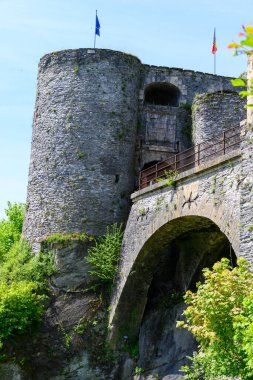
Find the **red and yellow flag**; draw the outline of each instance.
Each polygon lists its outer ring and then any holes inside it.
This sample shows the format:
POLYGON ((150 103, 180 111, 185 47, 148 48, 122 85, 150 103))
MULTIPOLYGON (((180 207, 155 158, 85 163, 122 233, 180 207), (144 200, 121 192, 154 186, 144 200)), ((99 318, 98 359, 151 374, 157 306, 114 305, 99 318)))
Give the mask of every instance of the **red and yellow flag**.
POLYGON ((215 54, 216 53, 218 49, 217 50, 216 36, 216 32, 214 28, 213 46, 212 44, 212 54, 215 54))

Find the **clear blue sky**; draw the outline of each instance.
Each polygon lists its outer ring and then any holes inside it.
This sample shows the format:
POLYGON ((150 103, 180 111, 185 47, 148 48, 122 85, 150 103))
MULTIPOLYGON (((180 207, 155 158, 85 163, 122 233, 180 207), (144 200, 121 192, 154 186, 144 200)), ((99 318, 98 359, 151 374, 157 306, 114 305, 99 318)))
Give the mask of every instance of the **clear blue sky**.
POLYGON ((30 150, 33 111, 34 107, 36 88, 37 67, 40 57, 46 53, 66 49, 93 46, 95 10, 97 9, 101 27, 101 37, 97 39, 97 47, 118 50, 131 53, 139 57, 143 63, 173 67, 179 67, 207 72, 213 72, 213 57, 211 53, 214 26, 216 29, 218 49, 217 56, 217 74, 236 77, 246 69, 246 57, 232 57, 232 52, 225 47, 233 40, 241 29, 241 24, 253 23, 253 0, 245 0, 241 2, 237 0, 127 0, 0 0, 0 128, 1 132, 0 145, 0 218, 4 216, 4 210, 7 200, 21 202, 25 202, 30 150))

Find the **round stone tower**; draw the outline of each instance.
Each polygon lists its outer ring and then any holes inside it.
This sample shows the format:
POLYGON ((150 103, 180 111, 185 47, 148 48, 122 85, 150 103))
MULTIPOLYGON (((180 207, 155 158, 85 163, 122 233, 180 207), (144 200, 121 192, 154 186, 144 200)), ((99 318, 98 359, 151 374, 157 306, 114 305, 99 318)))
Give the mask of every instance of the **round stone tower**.
POLYGON ((104 233, 107 225, 126 220, 129 209, 129 194, 133 191, 134 179, 134 156, 137 122, 139 79, 141 64, 136 57, 116 51, 92 49, 79 49, 58 52, 45 55, 39 63, 38 87, 33 126, 32 146, 28 185, 27 210, 23 233, 25 238, 32 242, 39 242, 52 233, 81 232, 98 235, 104 233))
POLYGON ((238 93, 230 92, 219 92, 221 91, 213 93, 199 94, 195 97, 192 107, 192 128, 193 142, 195 145, 219 135, 224 131, 234 127, 239 128, 240 122, 246 118, 246 111, 244 107, 246 100, 241 98, 238 93))

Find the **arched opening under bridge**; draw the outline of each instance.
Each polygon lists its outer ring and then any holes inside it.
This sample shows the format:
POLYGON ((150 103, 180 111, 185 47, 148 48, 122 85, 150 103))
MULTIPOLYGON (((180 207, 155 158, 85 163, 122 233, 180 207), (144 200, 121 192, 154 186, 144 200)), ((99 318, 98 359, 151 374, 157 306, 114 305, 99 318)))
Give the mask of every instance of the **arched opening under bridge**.
POLYGON ((224 235, 216 224, 209 219, 197 216, 187 216, 175 219, 158 229, 146 242, 141 249, 132 267, 119 301, 117 321, 119 333, 129 337, 129 345, 138 345, 139 353, 138 367, 145 369, 145 375, 158 374, 160 379, 168 375, 181 375, 180 369, 182 365, 189 364, 187 356, 192 354, 197 344, 189 332, 176 328, 176 321, 182 318, 181 314, 185 307, 183 300, 183 294, 189 289, 194 290, 197 282, 203 280, 202 272, 203 268, 210 267, 224 256, 231 260, 232 266, 236 265, 236 258, 228 237, 224 235))

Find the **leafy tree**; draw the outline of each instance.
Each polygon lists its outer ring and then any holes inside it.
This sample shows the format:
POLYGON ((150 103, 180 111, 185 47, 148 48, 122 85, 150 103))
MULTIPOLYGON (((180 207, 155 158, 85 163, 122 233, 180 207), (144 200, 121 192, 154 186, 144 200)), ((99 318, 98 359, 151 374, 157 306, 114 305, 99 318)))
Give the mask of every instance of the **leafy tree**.
MULTIPOLYGON (((239 37, 243 39, 238 43, 234 42, 229 44, 228 48, 236 49, 234 55, 243 54, 249 55, 253 54, 253 27, 251 26, 243 26, 243 32, 239 33, 239 37)), ((232 85, 238 87, 245 87, 245 90, 240 91, 239 93, 243 98, 248 96, 253 95, 253 80, 251 79, 247 79, 243 77, 231 80, 232 85)), ((253 105, 253 104, 248 104, 244 107, 252 107, 253 105)))
POLYGON ((198 379, 202 376, 205 379, 212 379, 222 376, 236 376, 242 379, 253 379, 253 373, 253 276, 245 259, 239 258, 237 267, 232 269, 228 260, 224 258, 213 266, 213 270, 203 269, 204 283, 198 283, 196 293, 188 291, 185 296, 185 301, 188 306, 184 313, 186 321, 178 321, 177 326, 189 330, 195 337, 199 344, 199 351, 191 358, 192 364, 181 369, 185 372, 186 379, 198 379))
POLYGON ((28 242, 21 238, 22 226, 24 215, 25 205, 16 203, 12 204, 8 201, 8 207, 5 211, 8 219, 0 221, 0 349, 3 345, 4 341, 17 334, 23 333, 36 322, 40 320, 44 309, 42 300, 46 299, 44 295, 47 285, 47 276, 50 276, 54 271, 53 259, 51 253, 34 255, 28 242))
POLYGON ((0 349, 3 345, 3 341, 7 339, 11 336, 18 333, 22 333, 35 322, 37 322, 41 317, 43 312, 42 297, 36 293, 36 283, 27 281, 13 282, 10 284, 1 281, 0 284, 0 349))
POLYGON ((25 204, 16 203, 12 204, 9 202, 7 204, 8 207, 5 211, 8 220, 0 220, 0 257, 9 250, 14 243, 19 240, 21 235, 25 209, 25 204))
POLYGON ((55 270, 52 255, 48 253, 46 254, 41 252, 35 255, 32 253, 31 248, 28 242, 22 239, 19 241, 14 243, 11 248, 2 258, 0 262, 0 283, 3 282, 10 284, 15 282, 26 281, 32 282, 36 284, 36 289, 44 289, 47 285, 47 277, 53 274, 55 270))
POLYGON ((116 272, 118 259, 120 252, 122 241, 123 234, 122 227, 115 224, 110 227, 107 227, 107 231, 105 236, 99 237, 95 240, 95 246, 88 250, 88 255, 86 261, 91 264, 95 268, 92 270, 89 273, 99 278, 103 282, 112 282, 114 278, 116 272))
POLYGON ((243 32, 238 33, 238 37, 242 38, 242 39, 239 43, 233 42, 228 45, 228 48, 236 49, 234 55, 243 54, 248 54, 248 55, 252 54, 253 50, 253 27, 251 26, 242 26, 243 30, 243 32))

